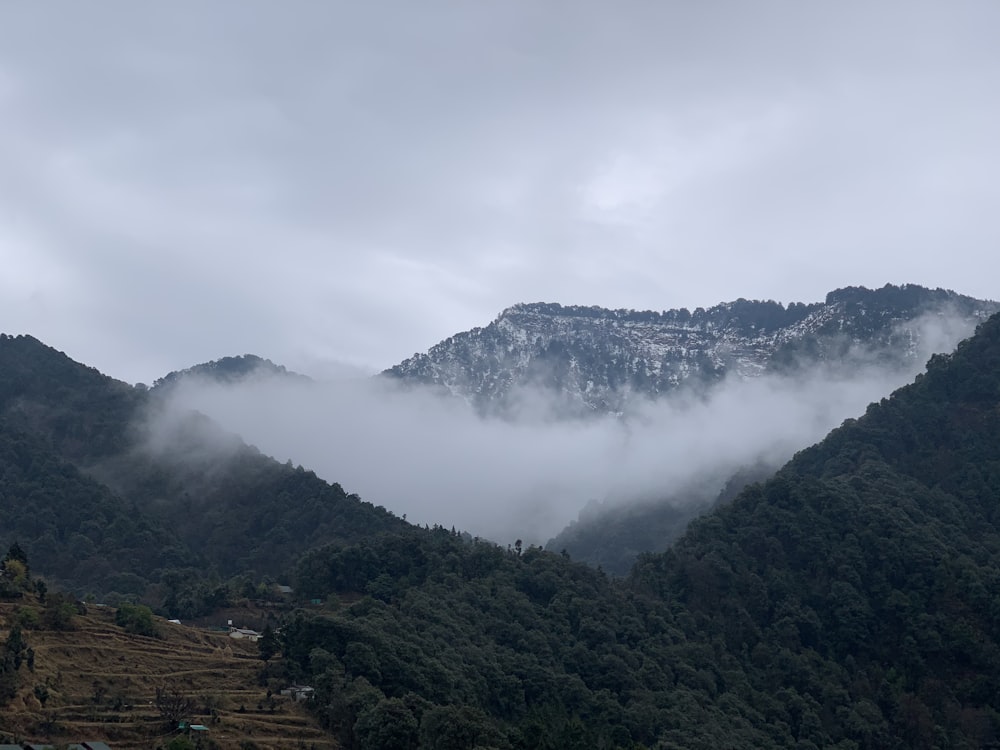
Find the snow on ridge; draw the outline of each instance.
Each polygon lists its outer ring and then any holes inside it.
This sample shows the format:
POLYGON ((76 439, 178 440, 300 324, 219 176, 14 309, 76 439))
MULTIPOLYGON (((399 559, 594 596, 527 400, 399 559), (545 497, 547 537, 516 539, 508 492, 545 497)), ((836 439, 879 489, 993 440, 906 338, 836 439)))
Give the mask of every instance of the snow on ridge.
POLYGON ((558 394, 564 402, 589 412, 619 413, 630 396, 654 397, 688 384, 708 384, 730 373, 742 378, 757 377, 777 367, 792 366, 798 359, 831 360, 875 350, 902 365, 920 356, 919 323, 922 313, 947 307, 971 327, 1000 306, 939 290, 888 286, 876 291, 853 287, 829 294, 825 303, 783 306, 777 303, 740 300, 694 311, 672 310, 661 313, 564 306, 546 303, 520 303, 507 308, 488 326, 459 333, 387 371, 393 377, 440 385, 485 411, 496 410, 525 387, 540 387, 558 394))

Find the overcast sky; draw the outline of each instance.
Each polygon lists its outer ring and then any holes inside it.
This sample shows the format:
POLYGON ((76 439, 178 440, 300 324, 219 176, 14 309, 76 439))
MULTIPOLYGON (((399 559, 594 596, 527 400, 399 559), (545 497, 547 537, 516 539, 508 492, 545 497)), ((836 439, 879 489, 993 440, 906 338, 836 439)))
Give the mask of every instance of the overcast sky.
POLYGON ((227 355, 253 352, 314 376, 333 372, 338 362, 370 370, 388 367, 456 332, 487 323, 503 308, 522 300, 646 309, 705 306, 740 297, 814 302, 836 286, 915 282, 997 299, 1000 216, 1000 2, 589 2, 585 1, 261 2, 245 0, 154 3, 53 1, 0 3, 0 331, 30 334, 122 380, 150 382, 168 371, 227 355))

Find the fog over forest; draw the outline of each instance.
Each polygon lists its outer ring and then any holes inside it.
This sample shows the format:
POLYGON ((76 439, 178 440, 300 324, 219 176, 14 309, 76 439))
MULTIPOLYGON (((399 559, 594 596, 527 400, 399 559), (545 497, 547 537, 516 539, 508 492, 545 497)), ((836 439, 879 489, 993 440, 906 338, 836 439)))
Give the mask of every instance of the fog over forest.
POLYGON ((771 374, 744 381, 732 375, 703 396, 679 396, 636 402, 625 416, 570 420, 543 418, 546 394, 531 394, 539 408, 508 419, 479 417, 464 401, 379 378, 313 382, 267 376, 227 385, 186 377, 171 394, 167 416, 181 409, 197 409, 276 459, 292 461, 416 523, 452 526, 500 542, 543 543, 573 520, 590 500, 621 503, 666 497, 697 484, 716 492, 734 469, 761 461, 777 465, 848 418, 862 414, 867 406, 912 380, 932 353, 951 351, 959 340, 972 332, 967 322, 930 315, 921 322, 920 351, 906 370, 889 369, 875 357, 860 367, 843 368, 811 365, 792 375, 771 374))

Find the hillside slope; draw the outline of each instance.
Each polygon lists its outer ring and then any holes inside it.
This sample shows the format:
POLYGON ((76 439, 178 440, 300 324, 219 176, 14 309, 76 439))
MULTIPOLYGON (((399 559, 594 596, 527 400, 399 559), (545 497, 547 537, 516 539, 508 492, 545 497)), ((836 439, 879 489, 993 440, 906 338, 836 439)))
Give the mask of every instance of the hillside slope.
POLYGON ((0 336, 0 470, 3 474, 0 503, 5 522, 0 528, 0 547, 18 539, 39 571, 76 590, 140 596, 169 573, 172 579, 279 575, 306 549, 317 544, 354 541, 372 533, 405 527, 401 520, 298 467, 278 463, 196 413, 165 413, 156 392, 122 383, 74 361, 29 336, 0 336))
MULTIPOLYGON (((192 704, 182 715, 188 722, 201 722, 209 727, 208 737, 218 748, 332 748, 338 745, 299 704, 277 694, 282 686, 274 684, 274 697, 259 679, 262 666, 256 645, 230 638, 226 632, 209 632, 156 620, 159 638, 133 634, 116 625, 112 608, 81 605, 85 612, 73 614, 69 629, 52 630, 37 626, 23 631, 23 638, 32 651, 31 669, 21 666, 21 686, 15 698, 0 711, 0 739, 17 737, 56 742, 101 739, 117 750, 145 750, 166 745, 179 732, 155 705, 157 688, 192 704)), ((0 602, 0 641, 6 638, 13 622, 25 620, 25 610, 38 611, 44 607, 32 597, 15 604, 0 602)))
POLYGON ((1000 318, 994 317, 952 355, 934 357, 925 375, 841 427, 818 445, 802 452, 771 481, 747 490, 731 505, 694 523, 672 551, 640 560, 633 582, 686 609, 706 639, 716 639, 741 660, 755 691, 784 697, 784 707, 772 703, 772 719, 786 722, 796 736, 820 747, 846 739, 862 747, 986 747, 1000 740, 1000 716, 995 709, 1000 680, 1000 520, 1000 318))

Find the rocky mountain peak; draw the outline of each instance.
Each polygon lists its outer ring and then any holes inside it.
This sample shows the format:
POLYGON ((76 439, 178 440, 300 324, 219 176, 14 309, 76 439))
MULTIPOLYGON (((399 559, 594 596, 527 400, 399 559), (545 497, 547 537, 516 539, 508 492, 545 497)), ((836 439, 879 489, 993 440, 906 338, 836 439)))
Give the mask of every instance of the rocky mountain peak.
POLYGON ((463 398, 485 413, 505 413, 527 389, 544 391, 563 414, 581 415, 623 412, 632 398, 653 398, 682 387, 703 388, 728 375, 754 377, 768 371, 818 362, 850 367, 859 357, 874 357, 902 367, 930 354, 923 318, 929 314, 950 321, 951 347, 999 307, 994 301, 978 300, 949 291, 908 284, 880 288, 848 287, 830 292, 822 303, 793 303, 740 299, 706 308, 642 311, 538 302, 508 306, 490 325, 457 334, 387 370, 384 375, 411 382, 435 385, 463 398))

